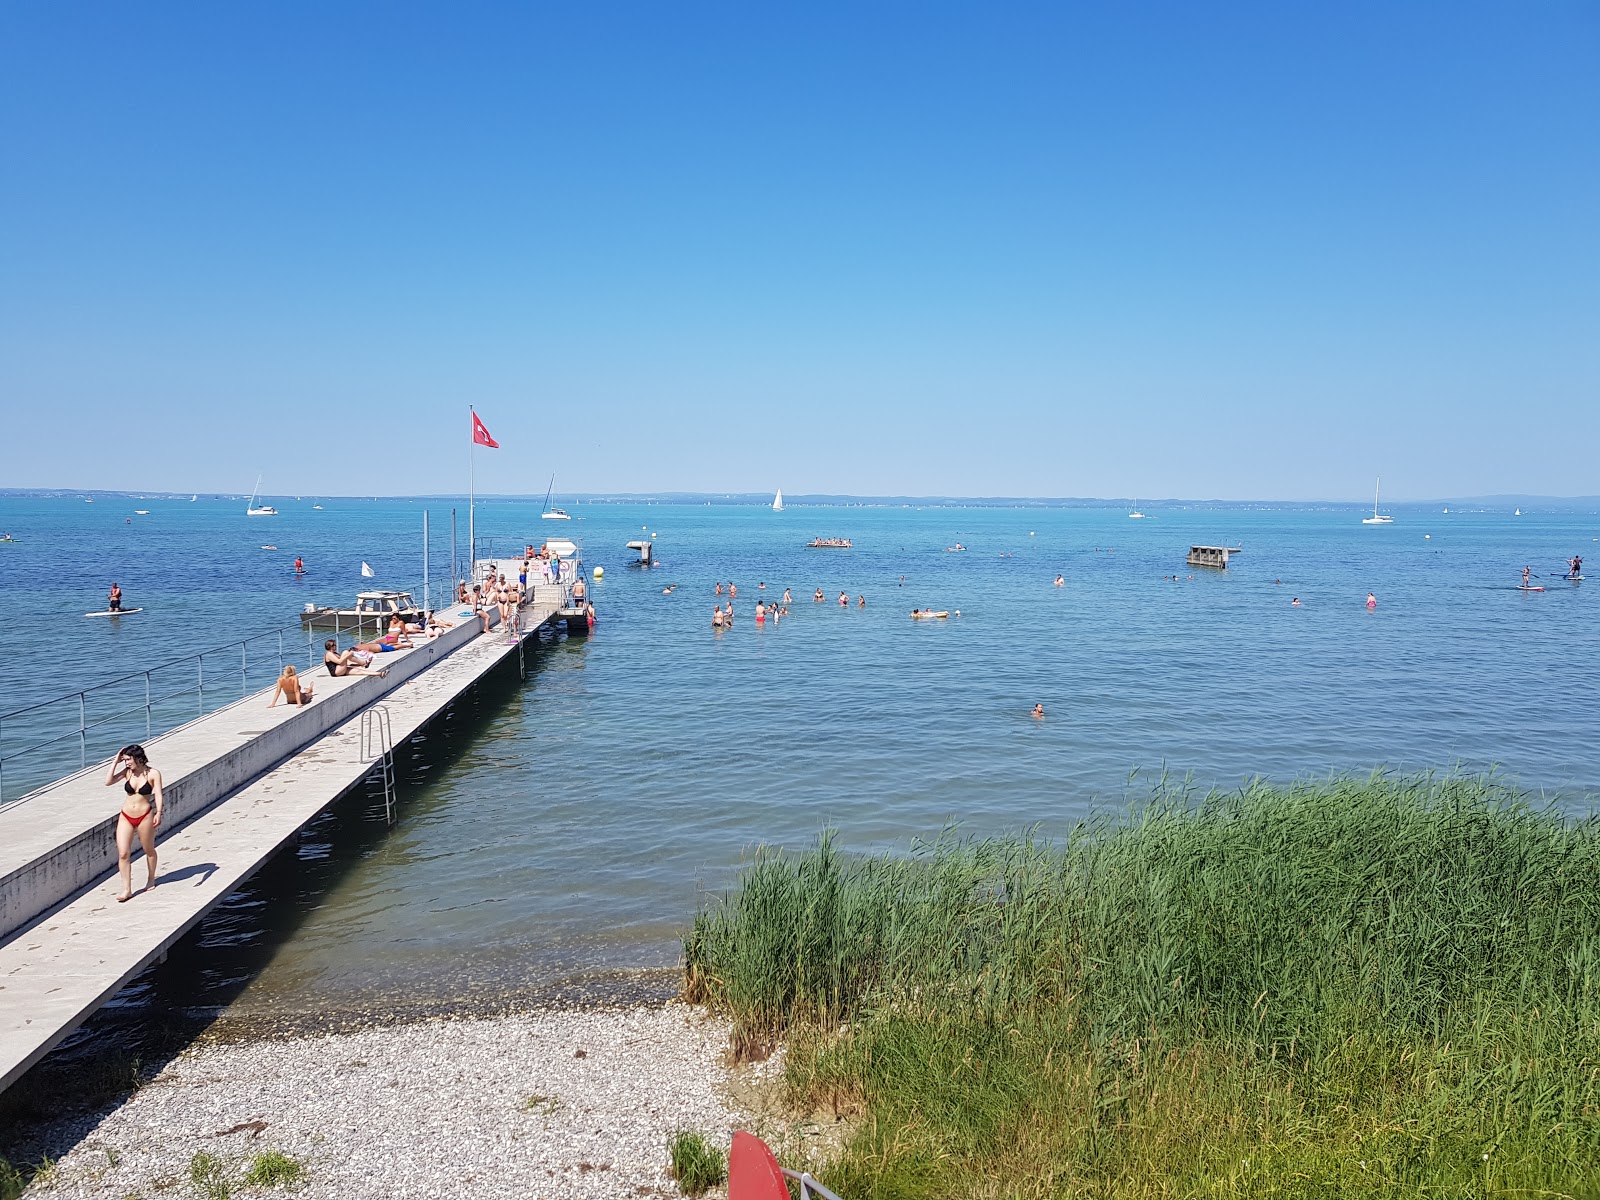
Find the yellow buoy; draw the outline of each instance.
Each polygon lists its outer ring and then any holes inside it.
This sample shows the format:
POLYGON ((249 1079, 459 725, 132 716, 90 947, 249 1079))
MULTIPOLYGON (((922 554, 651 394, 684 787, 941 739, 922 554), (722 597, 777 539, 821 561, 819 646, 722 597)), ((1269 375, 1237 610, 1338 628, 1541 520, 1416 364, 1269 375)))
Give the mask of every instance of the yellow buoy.
POLYGON ((604 568, 598 566, 593 569, 593 577, 597 580, 602 579, 604 575, 604 568))

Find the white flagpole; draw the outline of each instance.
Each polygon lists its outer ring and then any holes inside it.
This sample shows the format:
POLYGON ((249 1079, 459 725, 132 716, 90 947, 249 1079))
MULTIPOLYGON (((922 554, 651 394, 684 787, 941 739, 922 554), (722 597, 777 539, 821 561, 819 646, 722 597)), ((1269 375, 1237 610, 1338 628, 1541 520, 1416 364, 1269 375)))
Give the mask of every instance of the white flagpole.
MULTIPOLYGON (((471 429, 472 437, 469 443, 469 570, 468 581, 475 581, 475 524, 474 509, 475 505, 473 476, 474 452, 476 442, 475 425, 471 429)), ((469 413, 475 413, 475 409, 469 405, 469 413)))
MULTIPOLYGON (((428 567, 429 547, 429 511, 425 509, 423 524, 423 559, 424 613, 430 612, 429 595, 429 571, 428 567)), ((423 623, 426 624, 426 617, 423 623)))

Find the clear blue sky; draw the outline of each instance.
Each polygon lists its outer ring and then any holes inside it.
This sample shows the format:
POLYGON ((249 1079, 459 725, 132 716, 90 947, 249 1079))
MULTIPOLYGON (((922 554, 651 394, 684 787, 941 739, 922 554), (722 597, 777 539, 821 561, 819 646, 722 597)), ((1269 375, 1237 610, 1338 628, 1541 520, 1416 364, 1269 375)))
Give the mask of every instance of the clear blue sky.
POLYGON ((560 490, 683 490, 1363 499, 1381 473, 1387 496, 1600 492, 1600 13, 1592 0, 1525 3, 1158 4, 65 4, 11 0, 0 12, 0 485, 247 491, 260 471, 272 493, 415 493, 465 489, 469 402, 505 447, 478 455, 481 490, 541 492, 552 469, 560 490))

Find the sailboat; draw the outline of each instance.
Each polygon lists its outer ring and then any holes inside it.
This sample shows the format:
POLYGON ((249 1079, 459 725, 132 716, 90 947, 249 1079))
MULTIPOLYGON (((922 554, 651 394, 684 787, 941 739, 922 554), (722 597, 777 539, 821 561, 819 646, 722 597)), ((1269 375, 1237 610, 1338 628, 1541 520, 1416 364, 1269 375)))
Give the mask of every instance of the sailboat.
POLYGON ((777 490, 772 506, 773 511, 783 511, 784 507, 781 489, 777 490))
POLYGON ((1136 498, 1135 500, 1133 509, 1128 515, 1130 519, 1141 519, 1145 518, 1145 514, 1138 510, 1136 498))
POLYGON ((247 516, 259 516, 278 515, 277 509, 265 504, 257 508, 256 502, 259 492, 261 478, 258 474, 258 479, 247 509, 247 516))
POLYGON ((196 502, 198 498, 197 494, 192 494, 191 499, 191 503, 196 502))
POLYGON ((558 508, 553 509, 549 507, 550 497, 553 490, 553 481, 553 474, 548 489, 544 504, 544 510, 541 515, 542 519, 565 520, 571 520, 570 515, 562 509, 558 508))
POLYGON ((1375 496, 1373 517, 1363 518, 1362 523, 1367 524, 1388 524, 1393 522, 1392 516, 1379 513, 1379 501, 1381 477, 1375 485, 1375 496))

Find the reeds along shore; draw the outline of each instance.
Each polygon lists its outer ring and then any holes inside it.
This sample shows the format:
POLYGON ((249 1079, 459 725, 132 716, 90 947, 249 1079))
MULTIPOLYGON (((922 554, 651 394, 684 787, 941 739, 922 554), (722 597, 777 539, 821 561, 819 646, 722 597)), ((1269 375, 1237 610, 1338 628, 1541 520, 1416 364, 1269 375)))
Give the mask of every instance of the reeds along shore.
POLYGON ((800 856, 760 855, 732 894, 702 909, 686 942, 686 994, 732 1016, 737 1052, 758 1055, 780 1037, 789 1039, 786 1083, 795 1106, 857 1118, 827 1182, 851 1198, 928 1196, 1429 1195, 1541 1190, 1546 1195, 1600 1195, 1600 823, 1532 806, 1492 779, 1372 776, 1190 797, 1163 785, 1126 820, 1094 820, 1057 845, 1030 839, 977 841, 948 837, 903 857, 846 858, 827 836, 800 856))

